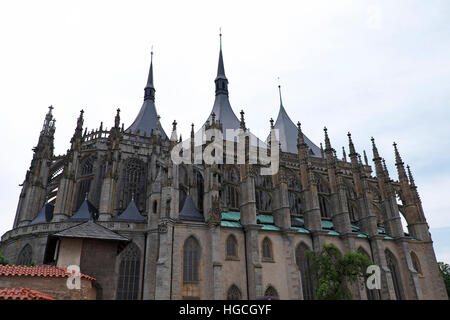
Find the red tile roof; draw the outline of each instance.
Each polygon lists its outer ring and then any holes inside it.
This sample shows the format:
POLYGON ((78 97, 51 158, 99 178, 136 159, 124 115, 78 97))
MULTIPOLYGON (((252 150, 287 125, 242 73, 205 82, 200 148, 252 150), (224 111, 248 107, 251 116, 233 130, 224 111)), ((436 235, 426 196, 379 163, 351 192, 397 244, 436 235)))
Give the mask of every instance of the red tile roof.
MULTIPOLYGON (((71 276, 71 272, 65 267, 49 266, 19 266, 11 265, 13 266, 5 265, 0 265, 0 276, 21 276, 44 277, 67 277, 71 276)), ((84 278, 93 281, 97 280, 96 279, 87 275, 80 273, 81 278, 84 278)))
POLYGON ((3 288, 5 289, 0 289, 0 300, 56 300, 56 299, 50 296, 35 290, 30 289, 26 288, 3 288))

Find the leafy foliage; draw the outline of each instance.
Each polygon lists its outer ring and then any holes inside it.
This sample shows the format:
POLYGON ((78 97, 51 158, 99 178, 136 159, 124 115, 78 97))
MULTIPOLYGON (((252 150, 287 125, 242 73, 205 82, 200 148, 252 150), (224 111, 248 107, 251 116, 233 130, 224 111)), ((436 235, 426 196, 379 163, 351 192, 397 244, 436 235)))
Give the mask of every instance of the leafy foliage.
POLYGON ((2 255, 0 251, 0 253, 0 265, 9 265, 9 263, 2 255))
POLYGON ((449 299, 450 297, 450 265, 443 262, 438 262, 439 269, 443 278, 446 288, 449 299))
POLYGON ((356 251, 349 251, 343 256, 335 245, 329 244, 325 244, 322 250, 318 252, 308 250, 306 254, 310 264, 312 273, 314 276, 315 289, 314 291, 315 299, 324 300, 345 300, 352 299, 351 292, 347 285, 360 281, 363 285, 365 272, 367 268, 371 263, 368 257, 361 253, 356 251))

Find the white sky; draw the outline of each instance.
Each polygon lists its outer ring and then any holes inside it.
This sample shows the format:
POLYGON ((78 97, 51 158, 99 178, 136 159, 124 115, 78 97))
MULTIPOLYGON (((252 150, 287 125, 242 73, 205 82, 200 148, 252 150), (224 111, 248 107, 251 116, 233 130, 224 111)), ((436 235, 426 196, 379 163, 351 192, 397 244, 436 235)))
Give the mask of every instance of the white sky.
POLYGON ((166 132, 170 132, 172 120, 177 119, 179 132, 188 137, 192 121, 198 129, 209 115, 214 99, 214 80, 217 69, 218 49, 218 29, 222 26, 225 69, 229 81, 230 101, 236 114, 244 108, 247 126, 262 139, 267 136, 270 117, 276 118, 278 110, 277 76, 281 81, 285 108, 294 122, 301 121, 304 133, 318 145, 323 141, 323 127, 327 126, 333 147, 341 154, 342 145, 347 146, 347 131, 351 131, 358 153, 366 149, 371 160, 370 136, 375 136, 381 155, 386 158, 392 177, 396 179, 392 142, 396 141, 404 161, 411 165, 430 227, 450 227, 448 194, 450 190, 449 147, 450 57, 450 3, 446 1, 275 1, 76 1, 0 1, 0 90, 1 124, 3 135, 0 162, 0 235, 11 229, 22 183, 32 157, 31 148, 36 145, 47 107, 53 104, 56 121, 55 154, 63 154, 68 148, 80 109, 85 109, 85 124, 90 131, 104 121, 104 127, 111 127, 117 106, 121 108, 122 121, 129 126, 141 107, 150 58, 150 47, 154 45, 154 70, 157 109, 166 132))

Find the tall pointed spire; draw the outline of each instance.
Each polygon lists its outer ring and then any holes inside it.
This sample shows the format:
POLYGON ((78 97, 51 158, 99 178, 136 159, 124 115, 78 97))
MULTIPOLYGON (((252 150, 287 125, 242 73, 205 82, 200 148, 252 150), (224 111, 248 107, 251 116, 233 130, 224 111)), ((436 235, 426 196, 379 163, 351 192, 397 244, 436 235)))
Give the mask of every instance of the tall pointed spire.
POLYGON ((216 95, 223 94, 229 95, 228 94, 228 81, 225 74, 222 49, 222 34, 220 30, 220 46, 219 57, 217 75, 215 80, 216 86, 216 95))
POLYGON ((147 83, 146 87, 144 89, 145 94, 144 97, 144 101, 150 99, 154 101, 155 99, 155 90, 153 82, 153 66, 152 62, 153 58, 153 50, 152 48, 151 55, 151 61, 150 66, 147 83))
MULTIPOLYGON (((141 135, 148 134, 146 135, 151 135, 152 131, 157 130, 158 122, 158 116, 155 105, 155 90, 153 80, 153 49, 152 47, 151 56, 151 60, 147 83, 147 84, 144 90, 145 94, 143 104, 136 118, 129 128, 125 130, 127 133, 131 133, 141 135)), ((164 139, 168 138, 164 130, 160 126, 159 130, 161 131, 161 137, 164 139)))
POLYGON ((283 108, 282 97, 281 90, 281 86, 279 83, 278 87, 279 91, 280 103, 280 108, 283 108))
POLYGON ((404 165, 397 147, 397 144, 394 142, 393 144, 395 153, 396 165, 400 182, 403 183, 401 182, 408 184, 408 180, 407 175, 405 170, 404 165))

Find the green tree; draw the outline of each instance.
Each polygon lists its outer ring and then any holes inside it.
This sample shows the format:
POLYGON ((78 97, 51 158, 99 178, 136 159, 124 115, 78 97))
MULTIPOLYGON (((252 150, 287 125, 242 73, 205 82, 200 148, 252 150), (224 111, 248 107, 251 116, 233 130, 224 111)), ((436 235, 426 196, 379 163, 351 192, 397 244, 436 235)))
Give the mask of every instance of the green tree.
POLYGON ((2 255, 0 250, 0 252, 0 265, 9 265, 9 263, 2 255))
POLYGON ((322 250, 317 252, 309 250, 305 253, 309 261, 314 279, 315 288, 314 293, 315 299, 324 300, 345 300, 352 299, 351 291, 347 286, 356 282, 364 285, 364 278, 367 267, 372 264, 368 257, 361 253, 356 251, 350 251, 342 255, 336 246, 331 244, 325 244, 322 250))
POLYGON ((443 262, 438 262, 439 269, 443 278, 446 288, 449 299, 450 297, 450 265, 443 262))

